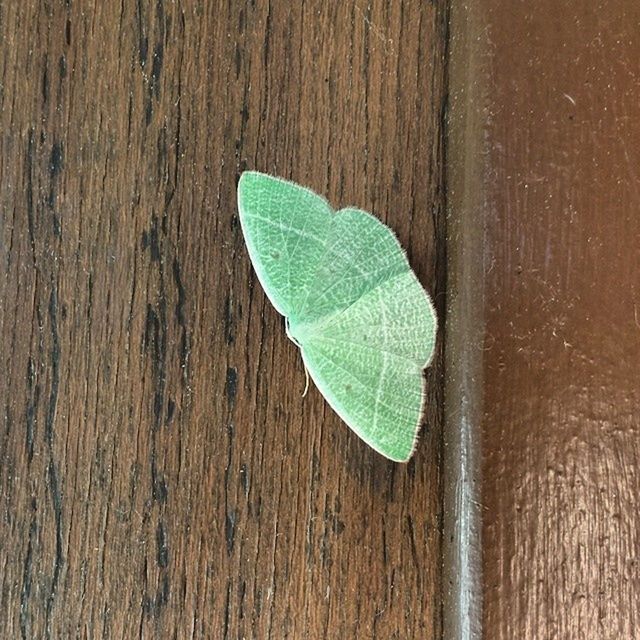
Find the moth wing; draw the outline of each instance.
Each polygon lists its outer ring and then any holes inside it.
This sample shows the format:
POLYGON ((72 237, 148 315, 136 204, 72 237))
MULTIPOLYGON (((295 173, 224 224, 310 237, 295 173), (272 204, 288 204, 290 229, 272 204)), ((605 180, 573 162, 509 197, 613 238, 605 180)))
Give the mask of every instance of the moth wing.
POLYGON ((243 173, 238 184, 238 207, 241 226, 252 263, 262 286, 276 310, 284 316, 295 315, 302 302, 307 299, 317 267, 326 249, 327 240, 334 214, 326 200, 312 191, 291 182, 257 172, 249 171, 243 173))
POLYGON ((321 321, 307 334, 301 346, 304 362, 316 385, 336 412, 359 437, 381 454, 394 461, 407 461, 413 453, 422 418, 424 402, 424 385, 423 370, 433 358, 436 329, 436 316, 429 298, 412 271, 407 271, 384 282, 366 294, 345 310, 321 321))

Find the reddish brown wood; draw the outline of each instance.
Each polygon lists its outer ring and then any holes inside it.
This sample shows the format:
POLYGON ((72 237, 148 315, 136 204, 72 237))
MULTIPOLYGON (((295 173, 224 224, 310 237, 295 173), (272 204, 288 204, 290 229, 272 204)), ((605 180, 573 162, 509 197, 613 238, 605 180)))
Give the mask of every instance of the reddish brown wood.
POLYGON ((479 487, 475 489, 482 539, 480 590, 483 601, 482 637, 497 639, 611 639, 640 637, 640 575, 638 571, 640 490, 640 390, 638 370, 640 359, 640 173, 639 4, 618 0, 606 4, 544 0, 530 5, 486 0, 470 8, 460 1, 453 5, 454 35, 452 54, 465 80, 452 79, 454 141, 449 156, 457 190, 452 196, 452 213, 463 223, 476 270, 458 268, 456 287, 470 302, 474 319, 481 323, 483 336, 456 366, 476 370, 475 388, 465 398, 475 406, 476 452, 480 457, 479 487))
POLYGON ((236 218, 235 183, 244 167, 269 171, 309 185, 338 204, 354 204, 373 211, 397 231, 422 282, 435 293, 440 312, 443 304, 443 213, 441 117, 443 103, 444 11, 436 3, 408 2, 168 2, 12 2, 0 4, 0 334, 2 421, 0 432, 0 629, 6 638, 438 638, 440 627, 440 361, 429 371, 429 412, 415 459, 405 467, 387 463, 363 445, 328 408, 315 389, 303 400, 305 377, 300 358, 252 273, 236 218))

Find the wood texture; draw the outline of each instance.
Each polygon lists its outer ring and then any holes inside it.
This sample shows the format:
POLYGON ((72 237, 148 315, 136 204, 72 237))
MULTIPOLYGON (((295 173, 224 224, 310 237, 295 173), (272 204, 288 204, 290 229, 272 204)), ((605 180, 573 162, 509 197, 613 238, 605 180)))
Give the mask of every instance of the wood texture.
POLYGON ((250 267, 237 221, 235 191, 238 174, 247 167, 267 171, 307 184, 337 204, 354 204, 374 212, 396 230, 421 281, 431 290, 442 313, 443 287, 442 131, 445 12, 438 4, 419 2, 267 2, 31 2, 0 3, 0 304, 1 408, 0 453, 0 627, 9 638, 437 638, 440 634, 439 594, 441 361, 429 371, 427 423, 414 460, 405 467, 385 462, 348 431, 313 388, 303 400, 305 377, 297 350, 285 337, 282 320, 267 303, 250 267))
POLYGON ((448 150, 452 173, 458 173, 455 213, 481 241, 470 241, 476 269, 466 281, 460 268, 457 286, 475 306, 473 312, 482 322, 484 335, 458 367, 472 366, 479 372, 468 400, 475 404, 476 453, 481 453, 479 486, 470 491, 477 498, 482 540, 480 590, 482 598, 481 633, 469 616, 466 637, 603 640, 640 637, 640 575, 638 571, 640 490, 640 396, 637 373, 640 360, 640 260, 640 186, 638 168, 640 140, 640 86, 638 79, 640 4, 619 0, 605 4, 546 0, 511 11, 513 4, 502 0, 485 0, 474 5, 453 2, 454 35, 467 41, 466 47, 452 39, 452 56, 460 68, 472 67, 466 81, 451 83, 456 113, 467 115, 451 123, 467 127, 448 150))

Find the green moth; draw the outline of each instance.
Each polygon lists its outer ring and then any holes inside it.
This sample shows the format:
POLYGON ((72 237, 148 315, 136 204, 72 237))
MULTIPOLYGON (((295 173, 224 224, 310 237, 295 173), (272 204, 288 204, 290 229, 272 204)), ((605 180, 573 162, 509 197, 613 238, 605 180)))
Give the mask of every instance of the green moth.
POLYGON ((379 453, 394 461, 407 461, 413 453, 424 406, 423 370, 433 358, 436 334, 436 315, 430 299, 411 269, 405 254, 392 230, 369 213, 353 208, 334 211, 325 199, 308 189, 288 181, 257 172, 243 172, 238 185, 238 204, 241 224, 249 254, 260 282, 276 310, 286 318, 287 336, 300 347, 305 367, 316 385, 336 412, 358 436, 379 453))

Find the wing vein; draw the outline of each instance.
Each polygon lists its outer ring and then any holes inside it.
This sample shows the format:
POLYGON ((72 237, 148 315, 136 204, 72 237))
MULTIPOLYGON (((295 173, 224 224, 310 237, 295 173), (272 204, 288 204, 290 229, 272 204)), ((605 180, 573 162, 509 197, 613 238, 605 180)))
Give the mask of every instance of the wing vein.
MULTIPOLYGON (((343 366, 329 355, 322 353, 322 357, 333 365, 347 374, 361 386, 365 389, 370 388, 370 385, 362 380, 351 371, 343 366)), ((413 411, 413 406, 406 404, 400 404, 395 407, 387 404, 384 401, 380 400, 380 406, 386 409, 394 415, 399 416, 400 414, 400 410, 406 410, 413 411)), ((313 368, 308 369, 313 377, 314 373, 313 368)))
MULTIPOLYGON (((388 366, 388 361, 385 352, 381 352, 382 358, 382 366, 375 396, 374 411, 373 423, 372 428, 374 432, 377 431, 377 425, 379 412, 378 411, 378 407, 381 400, 381 395, 388 366)), ((384 325, 386 318, 384 307, 384 302, 380 297, 380 292, 378 291, 377 295, 380 306, 381 313, 383 324, 383 340, 386 344, 386 328, 384 325)))
MULTIPOLYGON (((252 218, 259 220, 277 228, 282 229, 282 226, 279 221, 276 221, 269 218, 251 213, 246 216, 252 218)), ((300 235, 305 238, 314 240, 318 242, 322 243, 322 239, 315 235, 309 232, 304 232, 296 228, 291 227, 291 232, 300 235)))
MULTIPOLYGON (((367 272, 360 268, 357 262, 366 250, 369 249, 367 242, 363 242, 358 253, 351 260, 348 264, 356 271, 360 277, 367 281, 367 272)), ((343 283, 346 279, 342 277, 335 280, 327 287, 316 296, 316 302, 322 299, 327 292, 336 286, 343 283)), ((313 290, 313 287, 310 287, 300 311, 305 311, 310 294, 313 290)), ((342 257, 337 252, 328 251, 330 254, 342 257)), ((373 235, 373 229, 368 235, 373 235)), ((314 279, 318 275, 314 273, 314 279)), ((340 215, 339 213, 335 215, 340 215)))
POLYGON ((407 363, 415 364, 415 361, 405 356, 388 349, 384 349, 356 341, 332 337, 324 335, 314 338, 318 341, 327 342, 334 342, 352 345, 356 347, 383 354, 387 354, 404 362, 407 363))

